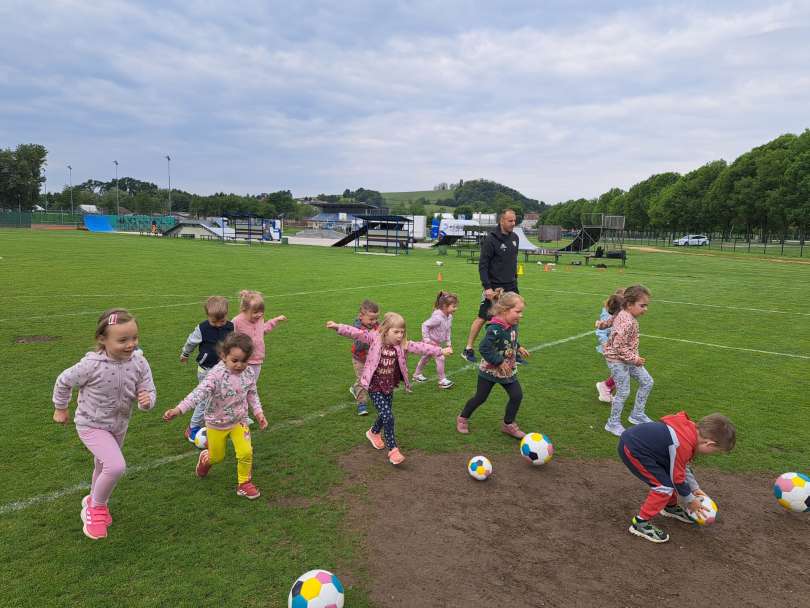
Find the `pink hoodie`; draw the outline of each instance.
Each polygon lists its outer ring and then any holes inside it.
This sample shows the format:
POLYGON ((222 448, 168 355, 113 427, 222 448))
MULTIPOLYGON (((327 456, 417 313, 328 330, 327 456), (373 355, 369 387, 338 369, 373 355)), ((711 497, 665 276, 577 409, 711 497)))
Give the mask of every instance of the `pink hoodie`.
POLYGON ((252 365, 264 363, 265 355, 265 349, 264 334, 268 333, 274 329, 278 322, 274 320, 251 322, 245 313, 241 313, 232 319, 235 332, 246 334, 251 337, 253 343, 254 349, 248 363, 252 365))
POLYGON ((194 408, 200 403, 208 401, 205 411, 205 421, 207 427, 223 430, 229 429, 238 424, 246 421, 249 404, 254 414, 262 413, 262 407, 257 394, 255 372, 249 366, 240 374, 231 372, 222 361, 211 369, 203 380, 177 407, 184 413, 194 408))
POLYGON ((74 420, 77 430, 100 429, 113 433, 126 432, 138 393, 144 391, 150 394, 150 404, 146 407, 138 406, 143 410, 152 409, 156 402, 156 392, 150 367, 141 351, 135 351, 130 359, 126 360, 113 359, 104 352, 88 352, 80 362, 62 372, 56 380, 53 393, 53 402, 56 409, 67 409, 71 398, 73 386, 79 389, 74 420))
POLYGON ((422 324, 422 336, 424 341, 437 344, 450 343, 451 339, 451 330, 453 315, 447 315, 440 309, 434 309, 431 317, 422 324))

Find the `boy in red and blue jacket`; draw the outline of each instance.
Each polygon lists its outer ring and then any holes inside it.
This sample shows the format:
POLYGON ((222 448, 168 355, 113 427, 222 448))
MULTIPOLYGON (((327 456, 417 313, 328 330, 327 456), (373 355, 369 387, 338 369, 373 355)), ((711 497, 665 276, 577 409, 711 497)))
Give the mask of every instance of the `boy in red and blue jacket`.
POLYGON ((661 543, 669 540, 669 535, 650 521, 658 514, 691 524, 695 522, 678 502, 679 495, 691 512, 702 511, 700 496, 705 494, 701 491, 689 464, 696 454, 707 454, 732 451, 736 440, 736 429, 728 418, 720 414, 712 414, 703 418, 697 423, 693 422, 685 412, 681 411, 676 414, 662 417, 660 421, 639 424, 623 432, 618 445, 619 456, 631 472, 651 487, 650 491, 638 514, 633 517, 629 532, 652 542, 661 543))
MULTIPOLYGON (((370 345, 358 340, 354 340, 351 347, 353 368, 355 372, 356 380, 349 390, 357 402, 357 414, 361 416, 368 414, 368 391, 361 386, 360 381, 370 345)), ((355 328, 367 330, 376 330, 380 327, 378 321, 379 315, 379 307, 376 302, 366 299, 361 304, 357 319, 352 323, 355 328)))

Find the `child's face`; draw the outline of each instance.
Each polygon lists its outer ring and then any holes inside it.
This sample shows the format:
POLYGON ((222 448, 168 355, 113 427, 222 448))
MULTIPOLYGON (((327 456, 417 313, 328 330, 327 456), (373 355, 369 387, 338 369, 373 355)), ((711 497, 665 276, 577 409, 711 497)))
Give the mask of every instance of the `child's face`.
POLYGON ((223 361, 227 369, 233 373, 240 374, 246 369, 248 358, 245 352, 241 348, 235 347, 230 349, 223 359, 223 361))
POLYGON ((251 322, 255 323, 261 321, 264 316, 264 309, 251 309, 247 314, 251 322))
POLYGON ((378 322, 379 313, 366 310, 367 309, 361 309, 359 315, 359 319, 362 325, 367 328, 371 328, 378 322))
POLYGON ((107 355, 116 360, 129 360, 133 353, 139 342, 138 327, 134 320, 128 321, 130 322, 107 326, 106 335, 100 336, 99 341, 107 355))
POLYGON ((446 304, 442 309, 442 310, 447 316, 454 314, 458 308, 458 304, 456 303, 446 304))
POLYGON ((219 318, 208 315, 208 319, 209 323, 212 327, 221 327, 225 325, 227 321, 226 317, 219 318))
POLYGON ((507 310, 500 315, 499 315, 504 321, 510 325, 514 325, 518 323, 522 317, 525 305, 523 301, 519 301, 513 308, 507 310))
POLYGON ((391 328, 386 334, 385 339, 385 343, 389 345, 394 346, 401 344, 405 334, 405 328, 391 328))
POLYGON ((638 317, 643 315, 647 312, 649 301, 649 297, 645 296, 641 296, 637 301, 627 306, 626 310, 633 316, 638 317))

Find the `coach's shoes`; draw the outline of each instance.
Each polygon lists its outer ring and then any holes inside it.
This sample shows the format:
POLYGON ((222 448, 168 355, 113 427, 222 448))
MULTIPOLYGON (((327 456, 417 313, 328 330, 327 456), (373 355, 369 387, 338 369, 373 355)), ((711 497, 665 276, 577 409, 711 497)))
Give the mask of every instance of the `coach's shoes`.
POLYGON ((687 511, 681 505, 675 505, 671 506, 667 506, 659 513, 663 516, 673 518, 685 523, 691 524, 695 523, 694 519, 690 517, 687 511))
POLYGON ((467 361, 471 363, 477 362, 477 359, 472 348, 465 348, 462 352, 460 356, 467 361))
POLYGON ((605 382, 597 382, 596 387, 598 394, 599 401, 607 403, 612 403, 612 392, 607 386, 605 382))
POLYGON ((501 428, 502 432, 515 438, 522 439, 527 434, 521 430, 515 422, 508 424, 502 421, 501 428))
POLYGON ((380 450, 385 447, 384 441, 379 433, 375 433, 370 429, 366 431, 365 435, 375 449, 380 450))
POLYGON ((446 378, 444 378, 438 382, 439 388, 444 389, 448 389, 454 386, 454 382, 446 378))
POLYGON ((84 512, 84 518, 83 532, 87 537, 95 540, 107 537, 107 531, 109 516, 108 506, 89 506, 84 512))
POLYGON ((198 458, 198 462, 196 466, 195 471, 196 475, 201 478, 205 477, 208 473, 212 465, 210 463, 209 452, 208 450, 204 450, 200 452, 198 458))
POLYGON ((394 448, 388 452, 389 462, 394 465, 399 465, 405 460, 405 456, 402 454, 398 448, 394 448))
MULTIPOLYGON (((86 495, 82 500, 82 509, 80 515, 81 520, 84 522, 86 521, 86 517, 87 509, 91 506, 91 495, 86 495)), ((106 515, 106 522, 108 526, 112 524, 112 517, 107 508, 106 515)))
POLYGON ((652 422, 654 421, 650 418, 643 411, 638 413, 632 412, 628 418, 628 420, 631 424, 636 425, 652 422))
POLYGON ((655 543, 663 543, 669 541, 669 536, 665 531, 646 520, 642 520, 637 517, 634 517, 629 528, 629 532, 635 535, 655 543))
POLYGON ((469 434, 468 419, 461 416, 457 416, 456 423, 456 428, 459 433, 464 434, 469 434))
POLYGON ((613 421, 609 420, 605 425, 604 430, 616 436, 621 436, 624 431, 625 431, 625 427, 621 423, 617 421, 613 421))
POLYGON ((238 485, 236 492, 238 496, 242 496, 252 500, 259 498, 261 494, 259 490, 251 481, 248 481, 238 485))

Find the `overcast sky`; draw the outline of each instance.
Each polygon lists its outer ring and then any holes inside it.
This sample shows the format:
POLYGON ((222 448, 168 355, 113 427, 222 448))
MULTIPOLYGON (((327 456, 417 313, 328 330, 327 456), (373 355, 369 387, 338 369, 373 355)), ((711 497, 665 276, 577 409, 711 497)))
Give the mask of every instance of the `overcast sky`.
POLYGON ((166 186, 168 153, 174 187, 202 194, 224 191, 243 194, 289 189, 296 195, 340 192, 362 186, 383 191, 431 189, 437 183, 484 177, 512 186, 529 196, 549 202, 597 195, 614 186, 626 188, 656 172, 685 172, 717 158, 728 160, 783 133, 799 133, 810 126, 810 1, 780 2, 736 0, 700 3, 632 1, 408 1, 266 2, 182 1, 142 2, 0 1, 0 148, 39 142, 49 149, 47 188, 62 189, 71 163, 74 185, 89 178, 108 180, 114 176, 113 160, 120 161, 119 173, 166 186))

